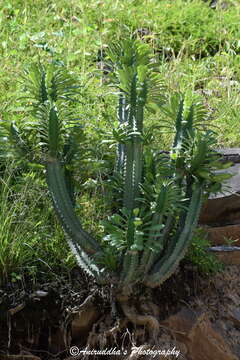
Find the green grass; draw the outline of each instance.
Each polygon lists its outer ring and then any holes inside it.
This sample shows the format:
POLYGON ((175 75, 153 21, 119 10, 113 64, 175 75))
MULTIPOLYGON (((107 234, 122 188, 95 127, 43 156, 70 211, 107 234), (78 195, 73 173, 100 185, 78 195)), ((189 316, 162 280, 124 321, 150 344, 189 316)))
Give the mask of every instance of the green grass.
MULTIPOLYGON (((104 175, 105 164, 108 160, 112 161, 114 149, 110 155, 107 145, 101 144, 105 132, 109 130, 115 115, 116 98, 111 93, 100 68, 105 64, 101 60, 107 45, 113 40, 120 38, 129 31, 143 35, 143 40, 150 43, 161 63, 159 70, 166 82, 167 92, 191 90, 201 95, 207 107, 212 110, 212 123, 217 129, 219 146, 239 146, 240 97, 239 93, 240 55, 239 25, 240 7, 239 0, 225 1, 229 6, 224 10, 220 5, 215 9, 209 8, 209 3, 201 0, 127 0, 123 1, 79 0, 38 1, 28 0, 2 0, 0 12, 0 123, 7 124, 11 121, 20 121, 28 116, 22 105, 20 79, 23 69, 35 61, 54 62, 66 65, 75 75, 83 86, 81 91, 80 102, 75 105, 75 110, 85 128, 90 151, 87 159, 76 167, 76 182, 81 181, 77 190, 80 195, 84 187, 83 183, 91 184, 90 178, 101 180, 104 175), (88 161, 92 156, 96 159, 93 163, 88 161)), ((58 268, 68 269, 72 267, 74 262, 68 251, 60 228, 57 224, 43 183, 38 181, 31 168, 27 168, 16 179, 13 164, 1 173, 0 226, 1 245, 0 256, 0 277, 7 279, 13 274, 22 274, 26 269, 38 273, 38 269, 47 273, 50 266, 56 273, 58 268)), ((101 234, 101 228, 95 220, 101 218, 101 213, 107 211, 101 202, 101 193, 90 190, 85 197, 79 197, 79 203, 84 203, 85 226, 101 234), (88 220, 92 215, 97 217, 93 220, 88 220)), ((11 155, 4 139, 4 131, 0 127, 0 160, 2 164, 11 155)), ((169 148, 170 136, 158 136, 157 141, 158 147, 169 148)), ((162 114, 150 115, 150 122, 160 123, 162 114)))
POLYGON ((7 163, 6 168, 0 172, 0 204, 1 208, 0 219, 0 284, 22 279, 29 276, 39 278, 47 273, 66 273, 75 263, 69 253, 64 241, 62 232, 52 215, 52 210, 47 197, 46 190, 37 178, 36 173, 28 172, 24 174, 16 162, 7 163))
POLYGON ((224 271, 224 264, 213 255, 207 251, 207 248, 211 247, 211 242, 207 239, 207 235, 204 229, 197 229, 194 234, 193 238, 186 255, 186 259, 188 260, 197 267, 198 271, 205 275, 213 275, 220 271, 224 271))
POLYGON ((110 0, 104 1, 63 0, 55 1, 8 1, 4 0, 0 12, 0 50, 1 54, 0 99, 0 108, 1 118, 5 120, 20 119, 22 115, 21 103, 17 101, 19 94, 20 85, 16 81, 22 72, 23 67, 34 61, 51 61, 62 62, 76 73, 83 84, 88 83, 88 88, 84 90, 84 104, 77 107, 78 112, 90 130, 106 125, 113 112, 113 99, 105 96, 108 91, 97 69, 98 56, 112 40, 122 36, 122 32, 127 32, 126 27, 132 31, 146 29, 144 40, 151 43, 162 62, 161 71, 169 86, 169 91, 192 89, 203 93, 209 106, 215 110, 215 116, 225 136, 219 135, 219 145, 237 146, 237 135, 234 130, 238 120, 238 95, 235 83, 239 81, 240 45, 238 33, 238 21, 240 13, 240 1, 228 1, 229 7, 225 10, 221 8, 213 9, 209 7, 207 2, 200 0, 187 1, 181 0, 170 1, 148 0, 143 1, 129 0, 123 2, 110 0))

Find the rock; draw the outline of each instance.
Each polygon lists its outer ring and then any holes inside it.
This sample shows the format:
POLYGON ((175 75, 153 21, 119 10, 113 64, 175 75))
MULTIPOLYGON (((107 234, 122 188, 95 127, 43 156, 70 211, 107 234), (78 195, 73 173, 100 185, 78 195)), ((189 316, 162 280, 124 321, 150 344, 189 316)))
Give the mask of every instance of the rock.
POLYGON ((193 360, 237 360, 237 358, 231 351, 226 341, 213 326, 210 321, 207 314, 203 312, 194 312, 188 308, 184 308, 175 315, 171 316, 160 324, 169 328, 171 332, 173 332, 177 340, 185 344, 188 351, 187 358, 193 360))
POLYGON ((210 4, 209 5, 211 8, 216 9, 218 7, 219 7, 224 10, 228 8, 229 7, 229 3, 225 1, 213 0, 211 0, 210 4))
POLYGON ((100 315, 98 310, 97 309, 94 305, 89 305, 88 309, 83 310, 76 314, 74 319, 73 319, 71 327, 72 327, 72 339, 75 340, 79 339, 84 336, 85 337, 87 337, 89 332, 91 329, 94 323, 96 322, 100 315))
POLYGON ((215 246, 207 249, 209 250, 207 251, 214 253, 218 259, 222 262, 227 265, 240 265, 240 247, 234 246, 215 246))
POLYGON ((215 172, 218 173, 226 173, 232 175, 231 177, 223 182, 223 187, 222 189, 223 191, 214 195, 211 196, 211 199, 218 198, 220 198, 228 196, 232 194, 236 194, 240 192, 240 165, 238 162, 237 164, 233 164, 232 166, 226 169, 218 171, 215 172))
MULTIPOLYGON (((215 226, 231 224, 238 224, 240 220, 240 198, 239 193, 231 195, 217 198, 208 199, 206 203, 204 203, 201 212, 199 220, 199 225, 210 225, 215 226)), ((240 185, 240 179, 239 182, 240 185)))
POLYGON ((217 151, 223 155, 223 162, 229 161, 233 162, 233 165, 227 169, 216 172, 223 172, 228 173, 233 175, 229 180, 224 181, 223 192, 211 195, 207 202, 204 204, 200 215, 200 224, 214 225, 227 224, 235 224, 239 223, 240 217, 240 195, 239 197, 240 189, 240 148, 234 148, 230 149, 217 149, 217 151))
MULTIPOLYGON (((240 246, 240 224, 236 225, 232 225, 216 227, 207 228, 206 230, 208 237, 211 242, 212 245, 222 245, 227 242, 225 240, 229 240, 233 241, 233 245, 240 246)), ((240 219, 239 217, 239 221, 240 223, 240 219)))
POLYGON ((216 151, 217 151, 223 156, 224 162, 230 162, 228 161, 235 163, 233 164, 240 163, 240 148, 222 148, 220 149, 216 149, 216 151))

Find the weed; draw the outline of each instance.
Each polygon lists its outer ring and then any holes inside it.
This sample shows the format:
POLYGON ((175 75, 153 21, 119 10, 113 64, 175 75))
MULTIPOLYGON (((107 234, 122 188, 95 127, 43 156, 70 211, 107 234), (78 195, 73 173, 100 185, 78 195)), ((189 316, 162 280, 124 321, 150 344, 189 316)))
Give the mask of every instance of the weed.
POLYGON ((224 264, 208 251, 208 249, 211 245, 210 241, 208 240, 206 232, 202 229, 197 229, 194 235, 186 256, 186 259, 190 260, 192 264, 196 265, 199 271, 207 275, 213 275, 218 272, 224 270, 224 264))

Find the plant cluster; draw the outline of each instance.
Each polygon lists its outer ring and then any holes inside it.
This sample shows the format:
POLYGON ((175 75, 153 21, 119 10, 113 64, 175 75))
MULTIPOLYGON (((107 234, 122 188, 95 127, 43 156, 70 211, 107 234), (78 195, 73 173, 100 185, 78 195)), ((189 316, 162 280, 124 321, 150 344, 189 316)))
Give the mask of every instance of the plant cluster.
POLYGON ((112 85, 119 98, 118 113, 118 125, 113 127, 111 143, 116 145, 116 164, 105 186, 110 193, 112 214, 103 222, 104 232, 101 242, 83 228, 81 219, 77 218, 71 183, 72 175, 68 168, 73 160, 81 163, 82 139, 81 123, 73 115, 70 105, 79 93, 79 87, 73 76, 62 67, 50 65, 48 69, 40 64, 32 66, 24 80, 27 101, 30 105, 31 120, 19 127, 12 123, 10 130, 10 139, 20 151, 21 155, 33 162, 37 162, 45 166, 47 184, 53 200, 54 206, 63 227, 67 241, 80 266, 100 283, 111 284, 120 303, 124 304, 138 283, 151 288, 158 286, 173 273, 186 252, 197 224, 204 194, 221 188, 221 182, 229 175, 214 172, 223 167, 219 155, 214 149, 216 142, 214 132, 206 129, 208 111, 198 98, 189 94, 175 94, 168 100, 165 95, 165 87, 161 76, 158 71, 159 66, 149 46, 139 40, 130 38, 111 46, 108 55, 112 71, 110 75, 112 85), (170 153, 153 149, 151 145, 157 129, 167 129, 172 132, 173 141, 170 153), (155 113, 159 118, 159 124, 155 127, 145 127, 144 118, 148 111, 155 113), (161 114, 170 120, 164 122, 161 114))

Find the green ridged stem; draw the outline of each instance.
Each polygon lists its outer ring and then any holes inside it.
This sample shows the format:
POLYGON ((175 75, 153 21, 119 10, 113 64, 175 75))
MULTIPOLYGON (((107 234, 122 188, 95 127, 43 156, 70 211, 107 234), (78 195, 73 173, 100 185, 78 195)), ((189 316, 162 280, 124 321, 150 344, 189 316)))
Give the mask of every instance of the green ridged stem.
MULTIPOLYGON (((123 206, 131 211, 134 209, 135 198, 134 194, 136 193, 135 184, 135 180, 134 176, 135 172, 135 155, 134 155, 136 143, 135 143, 133 135, 131 135, 131 139, 126 143, 126 155, 124 169, 124 183, 123 206)), ((136 75, 134 75, 131 82, 131 89, 129 97, 129 101, 130 106, 127 120, 129 128, 133 131, 135 127, 136 105, 137 98, 136 89, 136 84, 137 80, 136 75)))
POLYGON ((65 236, 65 237, 72 252, 75 255, 78 265, 89 275, 96 278, 96 279, 101 280, 101 275, 100 270, 94 263, 93 259, 88 257, 80 248, 77 244, 73 242, 71 237, 64 230, 65 236))
POLYGON ((120 275, 120 282, 123 283, 129 271, 129 269, 131 262, 131 255, 128 250, 127 253, 126 251, 122 260, 122 265, 120 275))
POLYGON ((73 172, 67 168, 65 166, 63 170, 64 172, 64 176, 67 189, 70 198, 73 206, 74 208, 76 204, 75 192, 74 189, 73 172))
POLYGON ((48 124, 48 140, 50 156, 53 157, 57 157, 58 153, 60 136, 60 130, 61 126, 60 125, 60 121, 58 116, 56 107, 52 106, 50 109, 49 113, 48 124))
POLYGON ((145 280, 144 282, 146 286, 153 287, 159 286, 161 284, 168 278, 171 276, 176 269, 180 261, 184 256, 191 239, 193 231, 197 225, 199 214, 201 207, 202 192, 203 190, 201 184, 195 184, 196 188, 193 190, 193 194, 190 203, 187 214, 184 227, 179 237, 174 249, 170 255, 166 255, 160 260, 155 264, 150 274, 146 276, 145 280))
POLYGON ((139 195, 140 185, 142 177, 143 158, 142 151, 143 153, 142 145, 142 141, 139 135, 133 135, 132 141, 126 144, 126 159, 125 178, 123 204, 127 209, 132 210, 137 207, 137 202, 136 200, 139 195))
POLYGON ((167 258, 173 252, 176 244, 180 236, 181 236, 182 230, 184 228, 186 220, 188 214, 188 210, 190 205, 193 193, 192 194, 193 179, 190 177, 186 177, 186 181, 187 185, 186 184, 185 198, 188 199, 185 205, 185 209, 182 209, 182 210, 179 217, 178 223, 176 223, 176 227, 177 227, 175 235, 170 238, 167 244, 165 244, 165 249, 164 254, 167 258))
POLYGON ((125 160, 124 177, 124 187, 123 202, 123 206, 129 210, 133 210, 134 206, 134 193, 133 189, 134 183, 133 176, 134 170, 133 149, 133 144, 131 143, 127 143, 126 146, 126 156, 125 160))
POLYGON ((129 259, 127 260, 128 264, 128 266, 126 269, 126 271, 125 276, 123 280, 123 284, 134 283, 136 278, 138 274, 139 262, 139 252, 137 251, 129 251, 127 255, 124 257, 129 256, 129 259))
POLYGON ((100 251, 100 246, 95 239, 92 238, 87 232, 83 230, 80 222, 75 213, 69 193, 66 186, 63 170, 58 159, 52 159, 47 163, 46 168, 47 181, 49 188, 50 192, 52 196, 56 211, 61 221, 63 227, 65 231, 72 240, 72 241, 77 243, 86 254, 92 255, 100 251))
POLYGON ((163 250, 165 249, 168 238, 170 232, 174 222, 173 220, 173 216, 172 215, 168 215, 170 216, 167 218, 166 224, 163 230, 162 235, 160 239, 161 243, 161 249, 157 252, 152 252, 154 251, 149 252, 148 260, 146 262, 146 267, 145 265, 146 273, 149 271, 150 271, 155 262, 159 259, 162 254, 163 250))
MULTIPOLYGON (((158 247, 158 251, 154 251, 150 249, 151 244, 153 241, 152 237, 153 236, 149 237, 145 246, 145 248, 142 255, 141 268, 145 271, 143 272, 148 272, 150 269, 152 265, 155 258, 160 255, 163 248, 163 245, 162 236, 159 236, 156 240, 156 237, 154 241, 162 242, 161 243, 161 247, 158 247)), ((154 225, 161 224, 163 216, 159 214, 154 214, 152 224, 154 225)))
POLYGON ((173 149, 175 149, 177 145, 178 145, 181 140, 182 136, 182 119, 184 104, 184 99, 180 99, 182 100, 180 101, 177 115, 176 122, 175 121, 176 132, 173 143, 173 149))
MULTIPOLYGON (((161 255, 165 245, 166 245, 166 239, 169 234, 170 231, 172 226, 172 215, 168 215, 166 223, 165 225, 160 236, 154 241, 157 241, 161 243, 161 247, 158 246, 158 250, 154 251, 150 249, 151 244, 153 240, 150 238, 148 238, 147 242, 145 245, 141 261, 141 265, 140 265, 142 270, 147 273, 151 268, 154 263, 161 255)), ((159 219, 159 224, 163 221, 159 219)))
MULTIPOLYGON (((120 124, 127 122, 128 112, 126 106, 127 108, 126 98, 123 92, 121 90, 119 96, 118 115, 118 119, 120 124)), ((122 174, 123 170, 126 153, 126 145, 124 144, 118 144, 117 149, 117 153, 116 170, 120 173, 122 174)))

